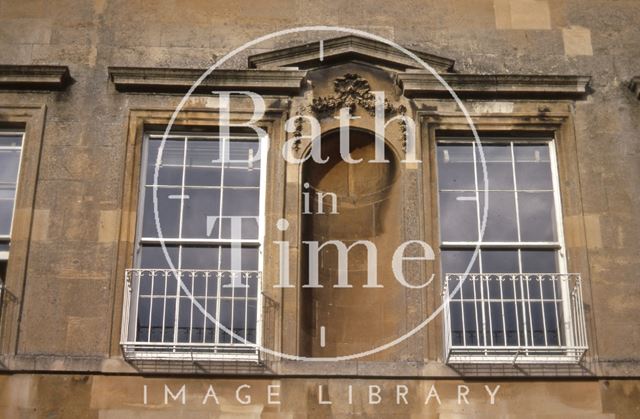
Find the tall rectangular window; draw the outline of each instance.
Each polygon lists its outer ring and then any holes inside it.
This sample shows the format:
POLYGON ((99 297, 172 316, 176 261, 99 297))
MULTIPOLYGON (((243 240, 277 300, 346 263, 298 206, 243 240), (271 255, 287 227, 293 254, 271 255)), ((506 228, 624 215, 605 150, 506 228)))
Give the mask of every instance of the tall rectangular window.
POLYGON ((577 346, 574 330, 568 322, 572 315, 569 291, 579 284, 579 277, 566 272, 562 231, 559 188, 553 138, 502 139, 483 139, 481 148, 469 138, 440 138, 437 147, 438 185, 442 269, 447 300, 446 315, 447 345, 453 359, 472 359, 475 354, 487 361, 507 357, 534 355, 565 354, 564 348, 577 346), (486 206, 487 213, 484 235, 481 230, 486 206))
POLYGON ((0 131, 0 278, 3 284, 6 270, 6 266, 10 251, 10 242, 18 181, 23 141, 23 133, 17 132, 0 131))
POLYGON ((192 135, 168 137, 158 158, 163 136, 148 135, 144 142, 135 266, 128 274, 132 289, 132 300, 126 340, 137 350, 151 349, 179 354, 183 352, 196 353, 205 358, 221 358, 255 354, 255 345, 259 340, 261 270, 263 226, 262 218, 264 169, 258 139, 250 136, 234 136, 224 139, 217 136, 192 135), (166 255, 160 244, 165 244, 166 255), (157 169, 157 182, 153 182, 157 169), (155 167, 159 157, 160 166, 155 167))

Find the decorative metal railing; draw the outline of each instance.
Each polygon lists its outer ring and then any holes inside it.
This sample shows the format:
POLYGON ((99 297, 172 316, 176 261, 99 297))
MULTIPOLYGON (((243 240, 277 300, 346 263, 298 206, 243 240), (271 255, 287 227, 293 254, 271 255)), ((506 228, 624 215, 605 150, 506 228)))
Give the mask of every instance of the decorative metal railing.
POLYGON ((494 364, 515 363, 547 363, 556 364, 579 363, 588 347, 582 293, 581 278, 579 274, 541 273, 491 273, 473 274, 447 274, 443 285, 444 313, 444 339, 446 362, 452 364, 475 363, 494 364))
POLYGON ((126 271, 126 283, 124 296, 121 344, 125 358, 132 361, 151 360, 214 361, 260 361, 259 345, 262 340, 263 297, 262 293, 261 273, 257 271, 131 269, 126 271))

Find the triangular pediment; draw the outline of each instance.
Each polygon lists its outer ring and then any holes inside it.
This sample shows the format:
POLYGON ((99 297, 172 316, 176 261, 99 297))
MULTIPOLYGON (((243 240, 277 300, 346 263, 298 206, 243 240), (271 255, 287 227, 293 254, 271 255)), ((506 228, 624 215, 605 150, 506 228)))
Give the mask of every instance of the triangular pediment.
MULTIPOLYGON (((385 43, 371 39, 353 35, 345 36, 272 51, 253 55, 249 57, 249 67, 260 69, 273 69, 289 67, 296 67, 300 69, 312 69, 329 65, 338 64, 350 61, 359 61, 395 70, 404 71, 411 69, 425 69, 418 62, 397 49, 385 43)), ((455 60, 419 51, 411 50, 416 55, 440 73, 451 72, 454 66, 455 60)))

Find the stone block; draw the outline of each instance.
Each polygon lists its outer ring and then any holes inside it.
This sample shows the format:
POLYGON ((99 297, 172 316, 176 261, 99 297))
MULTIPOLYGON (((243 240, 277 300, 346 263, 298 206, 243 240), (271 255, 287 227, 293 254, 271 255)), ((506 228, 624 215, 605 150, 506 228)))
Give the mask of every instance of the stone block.
POLYGON ((546 0, 494 0, 494 7, 497 29, 512 29, 535 30, 551 29, 551 19, 549 5, 546 0))
POLYGON ((593 55, 593 50, 591 40, 591 31, 587 28, 576 26, 562 29, 564 48, 565 54, 568 56, 578 56, 582 55, 591 56, 593 55))

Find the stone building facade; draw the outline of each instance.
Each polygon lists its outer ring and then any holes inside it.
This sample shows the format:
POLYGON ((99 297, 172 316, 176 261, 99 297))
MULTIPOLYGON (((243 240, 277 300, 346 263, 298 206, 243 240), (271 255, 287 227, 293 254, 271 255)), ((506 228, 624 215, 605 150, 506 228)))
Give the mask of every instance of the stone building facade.
POLYGON ((640 5, 636 0, 480 0, 338 3, 299 1, 26 1, 0 0, 0 275, 3 279, 0 324, 0 418, 236 417, 531 417, 640 418, 639 242, 640 174, 640 5), (334 240, 354 246, 345 263, 334 250, 322 248, 314 265, 312 244, 334 240), (347 121, 350 143, 341 149, 341 124, 347 121), (318 143, 329 164, 310 159, 318 143), (370 264, 371 249, 355 242, 365 240, 377 251, 377 261, 370 264), (382 134, 376 130, 376 115, 385 118, 382 134), (257 134, 255 126, 269 137, 268 149, 257 134), (224 287, 236 276, 245 287, 224 287), (231 256, 235 248, 243 255, 239 266, 231 256), (344 153, 364 162, 348 165, 344 153), (372 163, 383 150, 386 164, 372 163), (226 114, 232 130, 222 130, 226 114), (241 217, 234 236, 233 217, 241 217))

